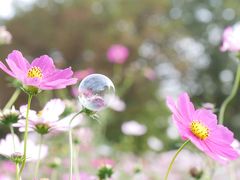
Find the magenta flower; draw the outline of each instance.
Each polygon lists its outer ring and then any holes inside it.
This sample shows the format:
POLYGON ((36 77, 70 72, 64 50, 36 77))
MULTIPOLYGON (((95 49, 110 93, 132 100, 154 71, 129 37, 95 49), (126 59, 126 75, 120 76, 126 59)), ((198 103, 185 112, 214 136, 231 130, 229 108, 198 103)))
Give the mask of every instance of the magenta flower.
POLYGON ((229 27, 225 28, 224 32, 223 33, 222 42, 223 40, 222 45, 220 49, 222 51, 229 51, 233 52, 240 51, 240 24, 236 24, 235 26, 231 27, 229 27))
POLYGON ((113 45, 108 49, 107 53, 107 57, 109 61, 109 62, 119 64, 123 64, 127 59, 129 55, 129 53, 128 48, 123 45, 119 44, 115 44, 113 45))
POLYGON ((184 93, 179 96, 177 103, 174 102, 172 98, 168 97, 167 100, 167 104, 169 108, 173 113, 172 117, 177 127, 182 139, 186 140, 188 139, 194 144, 202 151, 215 160, 219 161, 220 163, 224 163, 230 160, 234 160, 240 155, 235 151, 231 145, 234 140, 232 132, 225 127, 217 124, 217 117, 211 110, 201 109, 196 110, 191 102, 187 93, 184 93))
POLYGON ((7 63, 9 67, 8 69, 1 61, 0 64, 0 68, 9 75, 19 80, 22 84, 26 86, 35 87, 42 90, 46 90, 61 89, 66 87, 66 86, 75 84, 78 80, 74 78, 72 78, 73 73, 70 67, 63 70, 57 69, 55 67, 53 61, 50 57, 46 55, 40 56, 40 57, 33 60, 31 64, 23 57, 21 52, 14 50, 13 52, 9 54, 6 60, 7 63))

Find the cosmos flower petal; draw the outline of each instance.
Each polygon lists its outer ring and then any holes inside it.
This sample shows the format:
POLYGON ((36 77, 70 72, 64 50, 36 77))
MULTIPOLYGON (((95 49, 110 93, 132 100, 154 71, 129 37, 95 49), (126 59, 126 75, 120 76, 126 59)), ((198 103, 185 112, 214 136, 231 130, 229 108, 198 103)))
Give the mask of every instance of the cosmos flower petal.
POLYGON ((56 70, 53 72, 52 73, 52 74, 46 77, 44 81, 52 81, 60 79, 65 79, 69 78, 73 76, 73 72, 70 67, 62 70, 56 70))
POLYGON ((192 119, 195 120, 199 121, 203 123, 209 128, 213 130, 212 128, 216 128, 217 126, 216 127, 217 123, 217 117, 211 110, 201 109, 197 109, 193 114, 193 115, 192 119))
POLYGON ((7 59, 6 61, 11 71, 14 72, 15 76, 19 78, 19 80, 22 80, 20 81, 24 80, 25 75, 26 73, 19 68, 15 63, 13 60, 7 59))
POLYGON ((167 97, 167 105, 174 115, 180 120, 181 120, 181 123, 187 125, 185 126, 189 126, 189 122, 191 121, 192 117, 192 115, 194 111, 195 110, 193 105, 190 101, 189 96, 185 93, 183 93, 179 96, 178 103, 173 102, 175 101, 170 97, 167 97))
POLYGON ((46 90, 58 89, 62 89, 69 85, 71 85, 76 84, 77 80, 76 78, 73 78, 69 79, 61 79, 45 83, 42 83, 40 86, 41 89, 46 90))
POLYGON ((24 72, 28 72, 26 71, 28 70, 30 66, 29 62, 25 59, 20 51, 14 50, 13 52, 9 54, 7 58, 9 61, 13 61, 19 69, 20 69, 24 72))
POLYGON ((60 99, 53 99, 51 100, 45 105, 43 110, 42 111, 42 115, 43 119, 56 120, 58 120, 60 115, 64 112, 65 106, 64 102, 60 99))
POLYGON ((54 62, 53 62, 52 58, 48 57, 50 56, 44 55, 42 56, 41 56, 38 58, 34 59, 31 65, 34 66, 38 67, 43 71, 41 72, 45 75, 43 76, 47 76, 55 70, 54 62))
POLYGON ((0 63, 0 70, 1 68, 4 72, 13 77, 16 78, 16 75, 11 71, 1 62, 0 63))
MULTIPOLYGON (((27 105, 24 105, 20 106, 20 112, 24 118, 25 116, 26 118, 27 106, 27 105)), ((37 112, 33 110, 30 109, 29 112, 29 119, 35 119, 39 116, 37 116, 37 112)))

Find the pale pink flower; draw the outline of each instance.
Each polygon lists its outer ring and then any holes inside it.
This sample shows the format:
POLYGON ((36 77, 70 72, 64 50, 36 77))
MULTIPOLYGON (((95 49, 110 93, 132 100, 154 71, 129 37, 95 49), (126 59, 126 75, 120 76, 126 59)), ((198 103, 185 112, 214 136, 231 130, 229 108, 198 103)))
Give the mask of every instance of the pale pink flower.
POLYGON ((237 24, 232 27, 230 26, 226 28, 225 29, 223 33, 222 40, 222 45, 220 49, 222 51, 228 51, 235 52, 240 51, 240 24, 237 24))
POLYGON ((103 166, 108 166, 112 167, 116 164, 115 163, 112 159, 106 158, 98 158, 100 159, 96 159, 92 161, 92 163, 93 167, 97 168, 101 168, 103 166))
POLYGON ((82 146, 85 147, 90 147, 88 146, 92 143, 94 134, 93 133, 92 129, 87 127, 83 127, 79 129, 76 133, 76 137, 78 137, 78 139, 79 139, 82 146))
POLYGON ((117 95, 112 95, 108 98, 110 99, 111 99, 111 100, 108 105, 108 107, 116 111, 121 112, 125 110, 126 106, 125 102, 118 97, 117 95))
POLYGON ((217 125, 217 117, 211 110, 201 109, 196 110, 191 102, 187 93, 182 93, 179 97, 177 103, 170 97, 167 98, 167 104, 172 113, 173 113, 172 118, 176 125, 181 136, 183 140, 190 140, 194 144, 202 151, 215 160, 219 161, 221 163, 225 163, 230 160, 234 160, 239 157, 238 153, 233 148, 231 145, 234 139, 232 132, 222 125, 217 125))
MULTIPOLYGON (((20 141, 17 135, 12 136, 11 134, 7 134, 5 139, 1 139, 0 142, 0 154, 8 158, 11 158, 16 155, 19 156, 23 156, 24 145, 24 141, 20 142, 20 141), (13 141, 13 137, 14 139, 14 144, 13 141)), ((27 156, 26 154, 27 159, 25 160, 30 161, 34 161, 38 160, 38 153, 40 145, 36 145, 31 139, 28 139, 27 142, 28 146, 27 147, 27 156)), ((46 145, 42 145, 41 150, 40 159, 41 159, 45 158, 48 152, 48 148, 46 145)))
POLYGON ((236 139, 235 138, 231 145, 239 154, 240 156, 240 142, 236 139))
POLYGON ((126 135, 139 136, 140 136, 144 135, 147 131, 147 127, 145 125, 141 124, 136 121, 132 120, 133 121, 128 121, 123 123, 121 127, 122 132, 126 135))
POLYGON ((12 36, 10 32, 8 32, 5 26, 0 26, 0 45, 3 44, 10 44, 12 39, 12 36))
POLYGON ((107 57, 109 61, 109 62, 119 64, 123 64, 127 59, 129 55, 129 53, 128 48, 123 45, 119 44, 114 44, 108 49, 107 53, 107 57))
POLYGON ((149 80, 152 81, 154 81, 157 77, 157 75, 155 71, 151 68, 144 68, 144 72, 143 72, 145 77, 149 80))
POLYGON ((2 174, 0 174, 0 180, 12 180, 12 178, 10 176, 2 174))
POLYGON ((74 72, 74 78, 76 78, 80 81, 86 77, 87 76, 94 73, 94 69, 92 68, 86 68, 88 69, 81 70, 74 72))
MULTIPOLYGON (((43 110, 42 110, 37 113, 36 111, 32 110, 29 111, 29 126, 28 131, 35 131, 39 133, 40 134, 55 133, 63 131, 68 131, 69 127, 69 125, 71 118, 76 114, 71 114, 67 116, 62 119, 60 119, 61 114, 64 112, 65 108, 65 104, 62 100, 58 99, 52 99, 44 106, 43 110)), ((25 131, 26 115, 27 106, 25 105, 20 107, 20 111, 23 117, 24 118, 20 119, 17 123, 13 124, 14 127, 18 127, 21 132, 25 131)), ((71 128, 76 126, 83 121, 83 116, 79 114, 78 118, 75 118, 71 124, 71 128)))

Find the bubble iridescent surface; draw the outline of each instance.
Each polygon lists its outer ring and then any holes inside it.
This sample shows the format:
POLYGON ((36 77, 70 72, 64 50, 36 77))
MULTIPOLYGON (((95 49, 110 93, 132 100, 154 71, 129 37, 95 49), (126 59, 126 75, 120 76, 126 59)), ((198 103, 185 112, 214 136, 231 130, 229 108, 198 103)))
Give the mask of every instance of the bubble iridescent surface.
POLYGON ((115 88, 113 83, 109 78, 104 75, 100 74, 91 74, 84 78, 81 82, 78 89, 79 93, 79 100, 82 105, 83 106, 88 109, 94 111, 99 111, 107 107, 115 93, 115 88))

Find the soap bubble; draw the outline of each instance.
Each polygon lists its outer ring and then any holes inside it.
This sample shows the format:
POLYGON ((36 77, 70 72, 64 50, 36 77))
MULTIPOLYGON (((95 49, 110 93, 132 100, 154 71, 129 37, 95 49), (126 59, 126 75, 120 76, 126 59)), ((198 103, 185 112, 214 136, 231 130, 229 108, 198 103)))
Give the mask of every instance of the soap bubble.
POLYGON ((81 82, 78 89, 79 93, 79 100, 82 105, 83 106, 88 109, 94 111, 99 111, 107 107, 109 103, 110 103, 112 98, 115 93, 115 88, 112 81, 107 77, 105 75, 99 74, 91 74, 84 78, 81 82))

